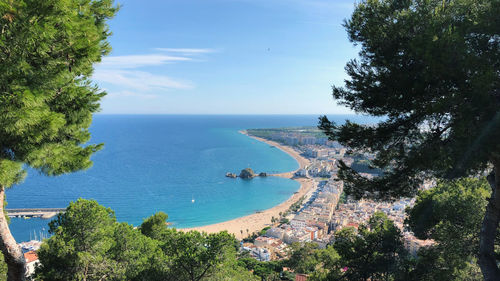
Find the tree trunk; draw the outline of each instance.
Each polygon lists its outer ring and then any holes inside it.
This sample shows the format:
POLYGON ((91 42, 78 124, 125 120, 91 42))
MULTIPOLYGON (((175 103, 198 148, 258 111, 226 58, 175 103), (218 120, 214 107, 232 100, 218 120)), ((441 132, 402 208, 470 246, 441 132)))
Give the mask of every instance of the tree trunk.
POLYGON ((488 204, 486 208, 486 212, 483 221, 480 234, 480 239, 479 258, 478 263, 481 269, 485 281, 496 281, 500 280, 500 271, 496 263, 494 248, 497 230, 500 220, 500 161, 494 161, 494 168, 487 178, 492 190, 491 196, 488 200, 488 204))
POLYGON ((0 185, 0 249, 4 256, 5 261, 8 267, 7 280, 10 281, 22 281, 26 280, 25 273, 26 273, 25 266, 26 263, 21 248, 17 244, 9 229, 7 221, 5 216, 4 207, 5 192, 4 188, 0 185))

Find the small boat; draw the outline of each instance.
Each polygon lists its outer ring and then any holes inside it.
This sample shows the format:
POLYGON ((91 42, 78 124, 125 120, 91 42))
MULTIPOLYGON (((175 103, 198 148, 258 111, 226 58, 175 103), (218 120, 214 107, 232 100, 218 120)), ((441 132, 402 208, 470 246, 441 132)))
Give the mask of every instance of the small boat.
POLYGON ((195 203, 195 200, 193 196, 191 202, 194 203, 195 203))

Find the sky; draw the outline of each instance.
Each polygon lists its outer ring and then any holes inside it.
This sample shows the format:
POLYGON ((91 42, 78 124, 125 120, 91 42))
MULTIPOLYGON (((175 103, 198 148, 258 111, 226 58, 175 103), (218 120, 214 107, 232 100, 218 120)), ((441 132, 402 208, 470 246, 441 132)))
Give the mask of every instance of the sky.
POLYGON ((343 68, 347 61, 357 56, 357 48, 350 43, 342 23, 353 12, 354 2, 341 0, 153 0, 148 1, 130 0, 120 0, 121 10, 109 23, 113 35, 109 38, 113 51, 95 66, 93 80, 109 94, 101 102, 101 113, 108 114, 340 114, 353 113, 348 109, 336 104, 331 95, 331 85, 341 86, 347 77, 343 68))

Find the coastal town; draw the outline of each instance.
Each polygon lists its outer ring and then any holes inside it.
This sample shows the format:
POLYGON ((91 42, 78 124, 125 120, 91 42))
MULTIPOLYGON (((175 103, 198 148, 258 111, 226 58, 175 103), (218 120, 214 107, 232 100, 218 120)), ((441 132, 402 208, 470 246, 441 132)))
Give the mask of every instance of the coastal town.
MULTIPOLYGON (((242 251, 248 251, 251 256, 261 261, 281 260, 287 257, 289 244, 296 243, 312 242, 323 248, 334 241, 336 232, 346 227, 358 228, 361 224, 366 223, 375 212, 384 212, 402 232, 406 249, 414 255, 420 247, 430 245, 434 242, 430 240, 420 240, 404 228, 405 209, 412 206, 415 202, 415 198, 404 198, 394 202, 383 202, 368 200, 354 200, 345 195, 343 183, 337 177, 337 164, 339 160, 354 168, 364 176, 370 178, 379 176, 380 171, 369 168, 368 161, 374 157, 370 155, 356 155, 348 154, 346 149, 336 142, 330 141, 315 128, 292 128, 290 129, 262 129, 248 130, 244 133, 257 139, 263 141, 283 147, 291 148, 307 160, 307 165, 303 165, 293 173, 292 178, 302 180, 306 179, 312 182, 312 187, 287 210, 278 214, 261 232, 248 239, 243 239, 241 247, 242 251)), ((431 187, 433 183, 429 181, 420 188, 427 189, 431 187)))

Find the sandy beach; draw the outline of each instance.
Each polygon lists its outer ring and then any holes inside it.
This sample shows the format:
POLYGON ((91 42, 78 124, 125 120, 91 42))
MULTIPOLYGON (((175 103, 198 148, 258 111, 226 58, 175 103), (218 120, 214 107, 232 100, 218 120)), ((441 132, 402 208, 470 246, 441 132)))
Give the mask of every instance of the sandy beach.
MULTIPOLYGON (((279 214, 280 212, 284 213, 289 207, 303 196, 305 196, 313 187, 313 180, 304 178, 293 178, 295 171, 291 171, 285 173, 269 175, 270 176, 278 176, 286 178, 292 178, 301 184, 300 189, 284 202, 272 208, 253 214, 223 222, 199 227, 192 228, 180 229, 184 231, 195 230, 211 233, 218 232, 226 230, 230 233, 234 234, 236 238, 241 239, 248 236, 247 229, 249 234, 254 232, 258 232, 266 226, 270 226, 272 217, 279 218, 279 214)), ((293 148, 282 145, 276 142, 257 137, 249 136, 244 130, 239 132, 243 134, 276 147, 292 156, 299 163, 300 169, 305 167, 310 164, 310 161, 303 157, 296 151, 293 148)))

